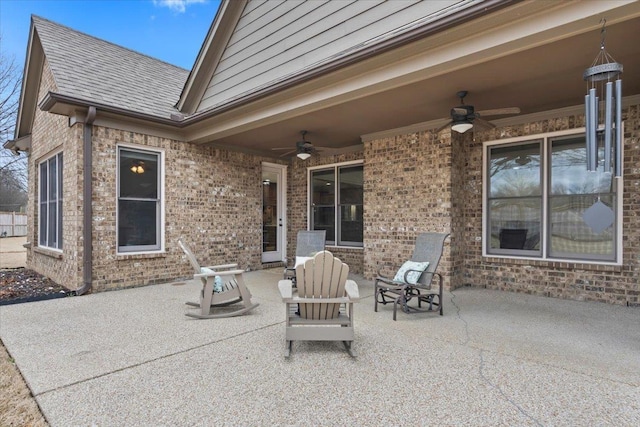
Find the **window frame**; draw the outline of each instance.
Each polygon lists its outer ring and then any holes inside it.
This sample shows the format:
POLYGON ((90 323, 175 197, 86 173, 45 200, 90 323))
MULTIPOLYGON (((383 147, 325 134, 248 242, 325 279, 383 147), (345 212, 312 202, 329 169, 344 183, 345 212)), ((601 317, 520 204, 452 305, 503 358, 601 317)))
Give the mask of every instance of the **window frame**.
MULTIPOLYGON (((155 253, 161 253, 165 252, 165 154, 164 150, 156 147, 151 147, 126 144, 116 144, 116 186, 115 190, 116 206, 116 228, 115 245, 117 255, 131 255, 155 253), (156 155, 158 159, 157 163, 159 170, 157 176, 156 219, 156 235, 158 243, 154 245, 120 246, 119 241, 120 227, 119 220, 120 200, 140 200, 140 198, 124 197, 120 197, 120 178, 121 150, 137 152, 150 155, 156 155)), ((146 200, 154 200, 152 199, 143 199, 146 200)))
POLYGON ((622 265, 623 253, 623 177, 612 177, 614 193, 616 198, 615 205, 615 217, 614 260, 595 259, 587 255, 583 258, 569 257, 554 257, 550 255, 550 243, 551 201, 552 195, 549 186, 551 178, 552 164, 552 140, 583 136, 586 131, 585 127, 567 130, 483 142, 482 168, 482 257, 489 258, 528 260, 547 262, 562 262, 574 264, 622 265), (540 141, 541 147, 541 182, 541 195, 542 209, 540 219, 540 255, 533 255, 528 251, 503 249, 490 251, 490 239, 488 235, 490 231, 489 194, 489 171, 490 149, 497 146, 516 146, 536 141, 540 141))
POLYGON ((49 250, 62 253, 63 247, 63 207, 64 195, 63 191, 64 187, 64 156, 62 150, 58 150, 45 158, 38 163, 38 192, 37 196, 38 204, 38 225, 37 223, 38 235, 37 246, 49 250), (50 206, 52 202, 56 205, 55 231, 56 235, 56 245, 52 246, 49 241, 50 229, 51 221, 49 217, 51 210, 50 206), (55 159, 56 166, 56 199, 52 201, 51 197, 50 170, 51 161, 55 159), (42 167, 46 164, 47 170, 47 178, 45 183, 46 189, 46 200, 43 202, 43 174, 42 167), (47 208, 46 219, 43 224, 43 204, 46 204, 47 208))
MULTIPOLYGON (((327 236, 327 246, 343 248, 359 249, 364 247, 364 235, 363 242, 357 242, 347 241, 343 242, 339 239, 341 227, 340 203, 340 190, 339 169, 357 166, 363 166, 363 201, 362 205, 364 210, 364 160, 355 160, 351 161, 308 167, 307 171, 307 230, 313 230, 313 181, 312 183, 313 172, 333 170, 335 181, 335 186, 333 206, 334 210, 334 237, 327 236)), ((363 230, 364 228, 364 214, 363 216, 363 230)))

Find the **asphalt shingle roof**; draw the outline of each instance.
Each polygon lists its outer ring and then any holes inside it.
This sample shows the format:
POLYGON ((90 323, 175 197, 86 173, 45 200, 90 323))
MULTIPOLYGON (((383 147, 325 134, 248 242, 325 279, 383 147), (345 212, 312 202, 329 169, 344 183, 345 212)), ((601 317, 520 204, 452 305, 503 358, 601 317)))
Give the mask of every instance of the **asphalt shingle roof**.
POLYGON ((60 94, 114 107, 164 118, 169 118, 171 114, 177 112, 174 106, 178 100, 190 71, 88 35, 39 17, 33 16, 34 25, 60 94))

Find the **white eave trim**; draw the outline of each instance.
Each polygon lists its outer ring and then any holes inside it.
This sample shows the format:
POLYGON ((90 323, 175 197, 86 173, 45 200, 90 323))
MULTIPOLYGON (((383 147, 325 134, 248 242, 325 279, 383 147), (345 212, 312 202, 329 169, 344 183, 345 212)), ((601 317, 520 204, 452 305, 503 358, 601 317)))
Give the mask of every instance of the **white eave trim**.
POLYGON ((32 138, 31 134, 23 136, 17 139, 7 141, 3 144, 3 148, 11 150, 14 154, 18 155, 20 151, 29 153, 31 150, 32 138))
POLYGON ((202 98, 232 35, 248 0, 223 0, 216 15, 185 84, 181 95, 176 107, 179 111, 189 114, 194 113, 202 98))

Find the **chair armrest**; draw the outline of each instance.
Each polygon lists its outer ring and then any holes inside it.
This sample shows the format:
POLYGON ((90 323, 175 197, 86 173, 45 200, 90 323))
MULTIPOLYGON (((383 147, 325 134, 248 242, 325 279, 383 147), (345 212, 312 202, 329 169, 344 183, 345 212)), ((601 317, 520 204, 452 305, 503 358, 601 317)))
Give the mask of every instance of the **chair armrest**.
POLYGON ((280 280, 278 283, 278 287, 283 301, 290 302, 286 300, 290 300, 292 299, 293 291, 293 284, 291 280, 280 280))
POLYGON ((231 263, 233 264, 228 264, 209 266, 204 267, 202 268, 207 268, 213 270, 227 269, 234 268, 232 269, 237 269, 238 265, 237 263, 231 263))
POLYGON ((393 266, 389 265, 382 265, 382 266, 378 268, 376 273, 378 277, 387 278, 391 277, 391 278, 396 274, 394 273, 388 274, 386 273, 394 271, 393 266))
POLYGON ((418 273, 418 279, 424 274, 428 274, 433 275, 434 273, 418 270, 407 270, 405 273, 404 278, 404 282, 405 284, 409 284, 411 285, 408 280, 408 275, 413 272, 418 273))
POLYGON ((242 270, 230 270, 226 271, 213 271, 209 273, 204 273, 194 274, 194 278, 204 278, 218 276, 222 277, 229 276, 240 275, 244 273, 244 271, 242 270))
POLYGON ((437 272, 424 272, 421 274, 426 275, 430 275, 431 279, 427 285, 423 284, 419 282, 415 285, 410 285, 418 288, 429 289, 431 288, 431 284, 434 277, 437 276, 439 280, 439 284, 437 284, 441 287, 443 282, 443 278, 441 274, 437 272))
POLYGON ((350 300, 356 301, 360 299, 358 286, 356 282, 352 280, 347 280, 345 286, 345 290, 347 295, 350 300))
POLYGON ((318 304, 344 304, 352 303, 355 302, 347 297, 325 298, 304 297, 300 297, 294 296, 295 297, 283 299, 284 302, 293 303, 318 304))

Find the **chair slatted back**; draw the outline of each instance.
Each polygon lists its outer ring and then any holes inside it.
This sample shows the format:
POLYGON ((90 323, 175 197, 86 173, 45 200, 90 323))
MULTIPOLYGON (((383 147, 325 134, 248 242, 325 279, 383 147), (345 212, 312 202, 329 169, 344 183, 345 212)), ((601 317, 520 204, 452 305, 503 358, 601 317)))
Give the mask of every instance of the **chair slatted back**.
POLYGON ((180 239, 179 237, 178 242, 179 245, 186 255, 189 261, 193 267, 195 272, 195 274, 200 274, 202 271, 200 266, 195 256, 186 242, 183 241, 181 237, 180 239))
MULTIPOLYGON (((444 242, 449 233, 436 233, 430 232, 428 233, 422 233, 417 236, 413 254, 411 260, 418 262, 429 262, 429 265, 425 271, 427 273, 434 273, 437 268, 443 252, 444 242)), ((418 281, 418 283, 428 286, 431 282, 433 275, 429 274, 422 274, 418 281)))
MULTIPOLYGON (((331 252, 323 251, 317 254, 311 259, 296 268, 297 286, 299 296, 309 298, 311 297, 320 299, 342 297, 345 295, 345 286, 349 271, 348 265, 342 262, 339 258, 335 258, 331 252)), ((340 304, 333 303, 327 304, 323 303, 317 304, 299 304, 300 315, 302 318, 318 320, 332 319, 337 317, 339 313, 340 304)))

